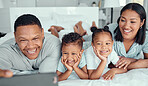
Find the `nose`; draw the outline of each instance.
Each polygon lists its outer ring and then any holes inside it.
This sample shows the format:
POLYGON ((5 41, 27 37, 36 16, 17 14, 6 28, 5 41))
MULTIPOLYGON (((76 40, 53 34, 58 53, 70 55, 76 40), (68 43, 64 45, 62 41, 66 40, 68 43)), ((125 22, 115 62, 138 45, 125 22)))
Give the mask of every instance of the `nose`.
POLYGON ((125 22, 124 27, 125 28, 129 28, 130 27, 130 23, 129 22, 125 22))
POLYGON ((104 43, 102 46, 102 49, 105 49, 106 47, 106 45, 104 43))
POLYGON ((72 55, 70 54, 68 54, 67 58, 72 58, 72 55))
POLYGON ((29 48, 33 48, 34 47, 34 43, 32 41, 28 41, 27 46, 29 48))

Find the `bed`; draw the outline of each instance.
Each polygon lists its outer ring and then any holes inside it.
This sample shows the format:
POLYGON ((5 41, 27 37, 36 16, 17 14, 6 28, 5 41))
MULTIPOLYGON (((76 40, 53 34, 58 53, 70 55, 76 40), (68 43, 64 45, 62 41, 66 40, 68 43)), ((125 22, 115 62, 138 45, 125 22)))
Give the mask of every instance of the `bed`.
POLYGON ((79 80, 81 79, 69 80, 61 81, 57 84, 60 86, 148 86, 148 80, 147 82, 148 78, 148 68, 144 68, 142 69, 135 69, 131 70, 126 73, 120 74, 115 75, 114 79, 112 80, 107 81, 102 79, 103 78, 96 80, 79 80))

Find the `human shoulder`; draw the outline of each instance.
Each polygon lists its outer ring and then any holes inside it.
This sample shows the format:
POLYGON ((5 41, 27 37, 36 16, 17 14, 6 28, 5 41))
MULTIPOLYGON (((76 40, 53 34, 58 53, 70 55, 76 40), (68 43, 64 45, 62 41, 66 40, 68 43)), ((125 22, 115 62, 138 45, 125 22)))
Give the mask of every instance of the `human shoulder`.
POLYGON ((118 55, 117 54, 113 48, 112 51, 110 55, 108 56, 108 60, 112 62, 114 64, 116 64, 119 59, 118 55))
POLYGON ((143 43, 147 44, 148 42, 148 30, 146 30, 145 35, 145 42, 143 43))

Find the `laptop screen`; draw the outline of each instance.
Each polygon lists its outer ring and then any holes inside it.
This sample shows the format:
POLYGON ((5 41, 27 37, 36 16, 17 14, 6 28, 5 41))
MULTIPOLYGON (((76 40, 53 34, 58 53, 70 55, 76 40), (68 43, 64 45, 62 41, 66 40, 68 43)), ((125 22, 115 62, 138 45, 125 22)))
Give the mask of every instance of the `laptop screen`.
POLYGON ((14 75, 13 77, 9 78, 0 78, 0 86, 58 86, 57 77, 56 73, 41 73, 39 74, 35 74, 21 75, 14 75))

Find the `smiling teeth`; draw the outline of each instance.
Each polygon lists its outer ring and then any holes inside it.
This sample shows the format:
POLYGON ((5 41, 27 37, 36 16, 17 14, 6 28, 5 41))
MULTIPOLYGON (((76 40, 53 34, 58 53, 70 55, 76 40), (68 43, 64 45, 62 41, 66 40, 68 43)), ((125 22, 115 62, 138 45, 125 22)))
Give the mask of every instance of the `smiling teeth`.
POLYGON ((123 30, 126 32, 130 32, 132 30, 123 30))
POLYGON ((101 51, 101 53, 107 53, 109 51, 101 51))
POLYGON ((35 49, 31 51, 28 51, 29 54, 31 54, 35 53, 36 49, 35 49))

